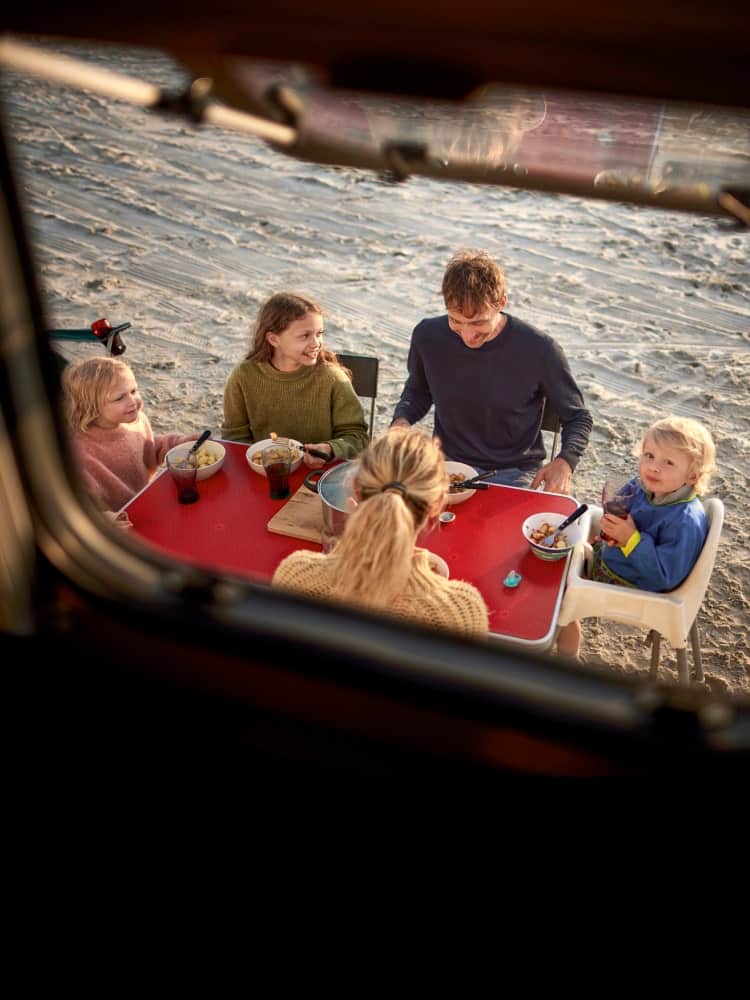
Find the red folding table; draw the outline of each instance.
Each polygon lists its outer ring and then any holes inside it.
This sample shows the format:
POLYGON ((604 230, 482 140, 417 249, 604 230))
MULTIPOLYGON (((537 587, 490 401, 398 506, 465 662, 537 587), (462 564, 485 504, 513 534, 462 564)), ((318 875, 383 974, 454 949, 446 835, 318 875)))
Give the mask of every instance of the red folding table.
MULTIPOLYGON (((521 531, 521 524, 529 514, 545 511, 567 515, 576 508, 576 500, 570 496, 492 485, 464 502, 447 508, 457 514, 454 521, 424 534, 418 543, 440 555, 448 565, 451 577, 471 581, 481 592, 489 610, 491 637, 529 650, 544 651, 552 645, 569 559, 546 563, 531 553, 521 531), (518 587, 510 588, 504 582, 512 570, 522 575, 518 587)), ((174 557, 213 571, 221 570, 268 583, 281 559, 296 549, 320 550, 320 544, 268 531, 266 525, 286 501, 270 500, 266 479, 250 468, 245 456, 247 445, 222 441, 227 453, 222 470, 199 483, 200 501, 191 505, 179 505, 169 473, 161 472, 125 506, 136 535, 146 543, 174 557)), ((304 464, 290 479, 292 493, 302 484, 306 470, 304 464)))

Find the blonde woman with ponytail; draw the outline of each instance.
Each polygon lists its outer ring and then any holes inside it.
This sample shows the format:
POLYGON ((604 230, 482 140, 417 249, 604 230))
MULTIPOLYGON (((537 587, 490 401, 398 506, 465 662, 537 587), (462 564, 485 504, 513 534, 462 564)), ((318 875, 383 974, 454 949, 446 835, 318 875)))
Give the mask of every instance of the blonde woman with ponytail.
POLYGON ((443 507, 449 481, 439 443, 419 429, 395 427, 376 438, 358 459, 354 490, 358 504, 348 518, 342 537, 329 554, 300 550, 286 557, 278 566, 272 584, 317 598, 330 598, 417 621, 438 628, 479 635, 488 633, 488 614, 481 593, 466 581, 446 579, 433 569, 429 551, 416 546, 417 535, 436 519, 443 507))

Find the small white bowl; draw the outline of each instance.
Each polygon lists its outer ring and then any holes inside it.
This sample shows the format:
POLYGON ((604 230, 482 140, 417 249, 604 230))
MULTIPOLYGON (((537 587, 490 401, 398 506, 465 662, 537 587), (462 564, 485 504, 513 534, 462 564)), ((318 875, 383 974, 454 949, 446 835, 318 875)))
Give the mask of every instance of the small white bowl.
MULTIPOLYGON (((266 472, 260 459, 260 455, 264 449, 275 444, 280 445, 284 445, 288 442, 286 438, 280 438, 275 441, 270 438, 253 443, 246 451, 246 459, 251 469, 257 473, 265 477, 266 472)), ((294 439, 288 439, 294 454, 296 449, 299 453, 298 457, 293 460, 291 467, 292 472, 296 471, 300 466, 303 460, 303 455, 302 444, 294 439)))
MULTIPOLYGON (((207 453, 215 457, 215 461, 208 465, 198 466, 197 480, 203 480, 212 476, 222 468, 225 458, 225 448, 218 442, 208 439, 198 448, 198 453, 207 453)), ((173 458, 186 457, 195 441, 181 443, 168 451, 167 455, 173 458)))
POLYGON ((545 561, 557 561, 565 558, 574 546, 584 539, 583 530, 580 518, 564 529, 563 534, 568 544, 565 548, 549 548, 532 540, 531 535, 532 531, 539 528, 546 523, 556 528, 568 515, 559 513, 544 512, 528 516, 522 524, 522 533, 534 555, 545 561))
MULTIPOLYGON (((458 462, 446 460, 445 465, 448 474, 461 474, 466 480, 477 475, 477 470, 466 464, 458 462)), ((464 502, 473 496, 477 490, 469 489, 465 489, 458 492, 449 492, 445 499, 445 503, 454 505, 464 502)))

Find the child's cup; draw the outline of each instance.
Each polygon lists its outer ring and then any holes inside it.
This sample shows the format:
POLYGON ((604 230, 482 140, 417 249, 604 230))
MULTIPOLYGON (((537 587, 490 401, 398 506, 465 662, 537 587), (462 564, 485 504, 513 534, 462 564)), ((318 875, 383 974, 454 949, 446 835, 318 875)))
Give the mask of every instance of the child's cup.
MULTIPOLYGON (((624 519, 628 517, 636 492, 636 486, 626 477, 618 477, 605 481, 602 491, 602 508, 605 513, 624 519)), ((602 532, 601 537, 606 540, 606 535, 602 532)))
POLYGON ((262 453, 262 462, 269 484, 269 494, 271 499, 287 499, 290 495, 289 478, 292 462, 292 455, 291 448, 285 445, 275 444, 264 449, 262 453))
POLYGON ((199 498, 199 493, 197 489, 196 480, 198 470, 197 465, 183 457, 175 457, 167 456, 167 467, 175 484, 179 503, 184 504, 190 504, 196 502, 199 498))

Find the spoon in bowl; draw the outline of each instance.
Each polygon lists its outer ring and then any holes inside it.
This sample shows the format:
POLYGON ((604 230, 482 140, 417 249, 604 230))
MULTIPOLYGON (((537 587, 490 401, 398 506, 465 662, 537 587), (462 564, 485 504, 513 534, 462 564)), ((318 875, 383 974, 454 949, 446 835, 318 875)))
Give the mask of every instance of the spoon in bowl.
POLYGON ((211 429, 206 429, 201 434, 190 449, 186 456, 186 460, 190 459, 199 449, 202 444, 211 436, 211 429))
POLYGON ((552 547, 556 539, 559 537, 563 530, 584 514, 588 509, 588 505, 584 503, 579 506, 571 515, 561 522, 552 534, 543 539, 541 544, 547 547, 552 547))

